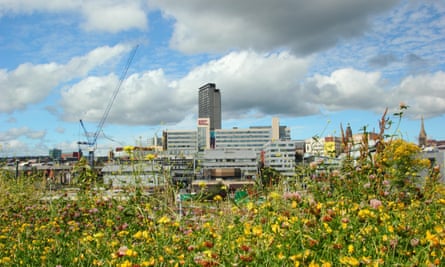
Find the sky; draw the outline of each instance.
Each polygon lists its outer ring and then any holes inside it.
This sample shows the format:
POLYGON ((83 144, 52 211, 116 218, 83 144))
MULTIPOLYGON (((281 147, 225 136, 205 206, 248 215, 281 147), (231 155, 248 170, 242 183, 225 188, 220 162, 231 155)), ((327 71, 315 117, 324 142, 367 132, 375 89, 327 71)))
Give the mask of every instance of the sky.
POLYGON ((153 136, 160 136, 163 130, 195 129, 198 110, 198 87, 213 82, 221 91, 223 128, 271 125, 272 117, 278 117, 281 124, 291 128, 292 139, 301 140, 317 136, 340 135, 342 127, 351 126, 353 133, 360 133, 365 127, 369 131, 378 131, 380 120, 386 108, 393 125, 387 132, 417 143, 422 117, 429 139, 445 140, 445 2, 432 0, 378 0, 368 1, 346 0, 242 0, 209 1, 205 0, 53 0, 0 0, 0 157, 31 155, 47 155, 50 149, 57 148, 66 153, 78 150, 77 141, 86 141, 88 135, 98 132, 96 155, 104 155, 114 147, 128 145, 149 145, 153 136), (137 46, 136 52, 102 129, 98 128, 132 51, 137 46), (395 114, 401 103, 408 106, 400 122, 395 114), (80 119, 84 122, 87 133, 81 128, 80 119))

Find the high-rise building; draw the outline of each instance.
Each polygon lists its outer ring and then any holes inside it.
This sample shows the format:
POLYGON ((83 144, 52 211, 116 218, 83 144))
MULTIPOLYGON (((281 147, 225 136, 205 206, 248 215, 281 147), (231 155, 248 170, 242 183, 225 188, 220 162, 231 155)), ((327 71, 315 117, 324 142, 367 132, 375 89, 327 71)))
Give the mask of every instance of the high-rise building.
POLYGON ((221 129, 221 97, 220 90, 216 89, 216 85, 213 83, 208 83, 203 86, 199 88, 199 105, 198 118, 210 118, 210 131, 217 129, 221 129))

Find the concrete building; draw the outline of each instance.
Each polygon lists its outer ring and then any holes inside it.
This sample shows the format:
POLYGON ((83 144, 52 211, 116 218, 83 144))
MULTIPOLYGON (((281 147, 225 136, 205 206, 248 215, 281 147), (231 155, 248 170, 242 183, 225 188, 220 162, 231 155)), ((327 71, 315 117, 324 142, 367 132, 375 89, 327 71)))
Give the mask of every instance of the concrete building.
MULTIPOLYGON (((210 119, 208 118, 200 118, 198 119, 197 128, 197 147, 198 151, 203 151, 211 148, 211 138, 210 123, 210 119)), ((214 143, 214 138, 213 140, 213 145, 214 143)))
POLYGON ((258 153, 251 149, 212 149, 204 151, 200 165, 203 171, 203 175, 207 170, 216 169, 241 169, 241 177, 248 178, 256 178, 258 171, 258 153))
POLYGON ((168 152, 168 154, 173 155, 194 155, 197 151, 198 147, 197 140, 198 142, 197 135, 197 130, 168 130, 163 132, 163 150, 168 152))
POLYGON ((305 157, 314 156, 324 156, 325 139, 323 138, 310 138, 305 140, 305 157))
POLYGON ((305 141, 280 140, 276 140, 267 142, 263 147, 262 156, 261 155, 265 167, 269 167, 274 169, 280 172, 283 176, 291 177, 295 175, 296 154, 298 146, 300 148, 305 141))
POLYGON ((210 146, 209 136, 211 131, 208 126, 209 122, 207 118, 199 118, 197 130, 168 130, 163 133, 164 150, 169 154, 174 155, 192 155, 212 148, 217 149, 229 149, 254 150, 257 154, 261 151, 263 146, 268 142, 275 140, 290 140, 291 136, 290 129, 285 126, 280 126, 278 118, 274 118, 271 126, 255 126, 243 129, 236 128, 230 129, 216 129, 214 132, 214 147, 210 146))
POLYGON ((429 147, 431 148, 424 149, 422 152, 422 157, 425 158, 429 159, 431 163, 431 166, 435 166, 439 167, 440 172, 440 176, 439 180, 443 183, 445 182, 445 176, 444 172, 445 168, 445 149, 442 150, 437 148, 429 147))
POLYGON ((52 149, 50 150, 49 151, 49 158, 50 158, 54 161, 61 161, 62 157, 62 150, 60 149, 52 149))
POLYGON ((103 179, 105 184, 109 185, 115 188, 138 185, 145 187, 151 187, 153 188, 165 185, 165 177, 162 172, 160 167, 156 164, 141 162, 143 163, 139 163, 130 165, 107 165, 102 168, 103 179))
POLYGON ((210 131, 217 129, 221 129, 221 124, 222 120, 221 113, 221 94, 219 89, 216 89, 216 85, 213 83, 208 83, 199 88, 199 103, 198 118, 208 118, 210 121, 210 131))
POLYGON ((271 141, 276 140, 290 140, 291 138, 290 129, 285 126, 280 126, 278 118, 272 118, 272 126, 262 126, 250 127, 246 129, 232 128, 234 129, 223 129, 215 130, 215 149, 225 149, 229 148, 234 149, 252 149, 259 153, 262 149, 265 144, 271 141))

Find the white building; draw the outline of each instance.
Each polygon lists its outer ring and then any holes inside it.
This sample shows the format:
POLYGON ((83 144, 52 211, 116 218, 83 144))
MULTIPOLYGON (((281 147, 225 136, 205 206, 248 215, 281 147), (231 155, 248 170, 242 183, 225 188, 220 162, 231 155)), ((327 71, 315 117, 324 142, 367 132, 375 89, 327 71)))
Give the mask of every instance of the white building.
POLYGON ((295 175, 295 159, 297 148, 297 143, 301 144, 304 141, 280 140, 272 141, 266 143, 263 147, 263 154, 264 166, 272 168, 280 172, 283 176, 291 177, 295 175))
POLYGON ((285 126, 280 126, 278 118, 272 118, 272 126, 261 126, 251 127, 244 129, 235 128, 231 129, 221 129, 215 130, 215 149, 224 149, 228 148, 235 149, 252 149, 259 153, 264 145, 268 142, 276 140, 290 140, 291 138, 290 129, 285 126))
POLYGON ((197 152, 198 146, 197 130, 168 130, 163 132, 163 142, 164 151, 167 151, 171 155, 193 155, 197 152))
POLYGON ((160 166, 158 166, 152 162, 144 162, 143 163, 127 164, 106 165, 102 169, 104 184, 110 185, 115 188, 118 187, 133 186, 137 185, 145 187, 156 187, 161 186, 165 184, 165 176, 162 174, 160 166))
POLYGON ((204 151, 200 166, 204 169, 223 169, 236 168, 241 170, 242 177, 256 178, 258 170, 258 153, 251 149, 213 149, 204 151))
POLYGON ((324 138, 311 138, 305 140, 305 151, 306 155, 304 156, 324 156, 324 152, 325 142, 324 138))
POLYGON ((437 148, 427 148, 422 151, 422 157, 430 160, 431 164, 431 166, 438 166, 440 171, 440 176, 439 180, 443 183, 445 183, 445 173, 444 175, 445 167, 445 150, 441 150, 437 148))

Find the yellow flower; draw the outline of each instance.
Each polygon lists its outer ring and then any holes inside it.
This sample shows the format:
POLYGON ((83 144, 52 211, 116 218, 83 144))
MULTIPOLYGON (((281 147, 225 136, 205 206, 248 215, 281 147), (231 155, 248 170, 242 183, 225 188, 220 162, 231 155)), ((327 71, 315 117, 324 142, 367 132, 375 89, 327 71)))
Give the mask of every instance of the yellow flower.
POLYGON ((218 194, 214 196, 213 200, 216 201, 222 201, 223 199, 221 195, 218 194))
POLYGON ((106 221, 106 225, 109 227, 113 226, 114 225, 114 221, 110 219, 107 219, 106 221))
POLYGON ((11 262, 11 258, 9 257, 3 257, 0 262, 3 263, 7 263, 11 262))
POLYGON ((167 216, 161 216, 163 217, 159 218, 158 223, 161 224, 166 224, 170 222, 171 221, 169 217, 167 216))
POLYGON ((147 261, 142 262, 142 263, 141 265, 145 267, 152 266, 156 265, 155 264, 155 260, 153 256, 147 261))
POLYGON ((360 264, 360 263, 356 258, 349 256, 344 256, 340 258, 340 263, 344 265, 353 266, 359 266, 360 264))
POLYGON ((126 253, 126 256, 134 257, 137 256, 137 252, 132 249, 127 249, 125 255, 126 253))
POLYGON ((332 267, 332 264, 329 262, 323 262, 321 266, 322 267, 332 267))
POLYGON ((131 267, 134 265, 129 261, 127 260, 122 263, 117 265, 119 267, 131 267))
POLYGON ((274 191, 270 193, 269 196, 271 199, 279 199, 283 196, 277 192, 274 191))
POLYGON ((272 224, 271 227, 271 229, 273 233, 277 233, 279 231, 280 227, 278 224, 272 224))
POLYGON ((262 226, 258 225, 260 226, 254 226, 252 229, 252 233, 257 236, 261 236, 263 231, 262 230, 262 226))
POLYGON ((96 266, 102 266, 103 265, 103 261, 95 259, 93 261, 93 265, 96 266))
POLYGON ((431 246, 435 246, 439 244, 440 243, 438 237, 437 239, 437 235, 433 234, 428 230, 426 232, 426 236, 424 240, 428 242, 431 246))
POLYGON ((319 267, 319 264, 318 264, 313 261, 309 263, 309 267, 319 267))
POLYGON ((145 160, 146 160, 150 161, 155 159, 156 157, 156 155, 152 154, 148 154, 145 156, 145 160))
POLYGON ((354 251, 354 247, 351 243, 349 246, 348 244, 348 253, 352 254, 354 251))
POLYGON ((104 234, 103 232, 101 232, 94 234, 93 237, 96 238, 101 238, 105 235, 104 234))

